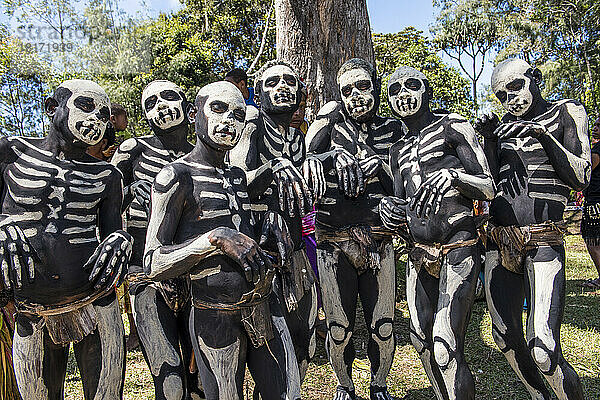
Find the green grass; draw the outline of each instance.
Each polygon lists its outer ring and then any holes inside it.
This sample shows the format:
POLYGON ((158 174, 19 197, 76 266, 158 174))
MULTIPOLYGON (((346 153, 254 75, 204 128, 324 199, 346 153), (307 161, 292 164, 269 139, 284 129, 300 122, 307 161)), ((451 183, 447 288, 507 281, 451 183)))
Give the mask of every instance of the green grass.
MULTIPOLYGON (((561 332, 564 355, 581 377, 586 399, 600 399, 600 291, 591 292, 578 287, 577 283, 595 276, 595 270, 580 237, 569 237, 567 241, 567 296, 564 320, 561 332)), ((529 396, 494 343, 491 336, 490 319, 485 302, 478 302, 474 306, 466 340, 466 357, 476 381, 476 398, 485 400, 502 399, 530 400, 529 396)), ((395 327, 397 345, 394 362, 388 381, 390 392, 399 398, 431 400, 435 397, 408 336, 408 311, 405 299, 403 270, 400 266, 399 271, 396 320, 395 327)), ((323 342, 319 340, 316 357, 310 365, 303 387, 303 399, 331 399, 337 382, 327 361, 323 347, 323 342)), ((124 399, 154 399, 151 378, 140 351, 135 351, 127 355, 127 367, 124 399)), ((357 329, 354 336, 358 362, 355 366, 353 375, 359 396, 367 397, 369 380, 368 361, 366 354, 366 329, 360 316, 357 329)), ((66 392, 68 399, 82 399, 81 383, 72 353, 69 362, 66 392)), ((252 383, 248 376, 245 392, 246 398, 250 398, 252 383)))

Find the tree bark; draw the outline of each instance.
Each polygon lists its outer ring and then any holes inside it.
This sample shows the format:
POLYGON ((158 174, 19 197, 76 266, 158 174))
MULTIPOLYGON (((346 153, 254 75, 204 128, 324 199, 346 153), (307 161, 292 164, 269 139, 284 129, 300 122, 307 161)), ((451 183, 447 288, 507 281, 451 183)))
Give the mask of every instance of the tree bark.
POLYGON ((374 64, 374 54, 366 0, 275 0, 277 32, 276 38, 277 58, 291 63, 305 82, 308 90, 307 109, 307 117, 311 122, 318 111, 327 101, 339 99, 339 91, 337 87, 336 76, 339 67, 347 60, 355 57, 362 58, 374 64))

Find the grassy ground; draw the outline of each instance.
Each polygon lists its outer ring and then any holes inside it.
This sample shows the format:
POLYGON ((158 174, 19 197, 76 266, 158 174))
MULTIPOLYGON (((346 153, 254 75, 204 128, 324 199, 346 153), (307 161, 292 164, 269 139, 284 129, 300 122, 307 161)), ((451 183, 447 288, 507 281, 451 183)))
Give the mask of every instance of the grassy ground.
MULTIPOLYGON (((570 237, 567 241, 567 297, 564 320, 561 332, 563 350, 567 359, 575 368, 582 380, 586 399, 600 399, 600 291, 590 292, 578 287, 577 283, 585 279, 594 277, 595 272, 584 245, 579 237, 570 237)), ((490 319, 484 302, 479 302, 474 305, 466 342, 466 357, 476 381, 476 399, 517 399, 528 400, 529 396, 495 345, 491 336, 490 319)), ((397 347, 393 366, 388 381, 391 393, 401 399, 431 399, 435 398, 416 353, 410 343, 408 333, 408 311, 403 290, 404 280, 402 271, 399 275, 396 320, 396 330, 397 347)), ((328 399, 332 397, 336 381, 320 341, 315 358, 310 366, 303 387, 303 399, 328 399)), ((127 367, 124 399, 154 399, 151 378, 140 351, 135 351, 127 355, 127 367)), ((368 397, 369 365, 366 355, 366 332, 364 323, 360 317, 360 324, 355 334, 357 355, 354 371, 354 377, 359 395, 368 397)), ((80 377, 72 354, 70 356, 66 393, 69 400, 82 399, 80 377)), ((250 398, 251 379, 247 378, 246 398, 250 398)))

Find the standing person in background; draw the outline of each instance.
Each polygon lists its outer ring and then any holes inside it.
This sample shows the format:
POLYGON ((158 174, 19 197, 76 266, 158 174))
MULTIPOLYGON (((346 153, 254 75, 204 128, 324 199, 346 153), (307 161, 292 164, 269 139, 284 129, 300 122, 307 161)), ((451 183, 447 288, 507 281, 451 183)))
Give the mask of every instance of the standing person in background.
POLYGON ((116 140, 116 133, 119 132, 125 131, 128 125, 128 116, 126 111, 123 106, 117 103, 111 103, 111 111, 110 124, 107 125, 103 139, 98 143, 93 146, 88 147, 86 151, 88 154, 100 160, 109 161, 116 150, 118 146, 115 142, 116 140))
POLYGON ((240 68, 234 68, 226 74, 224 80, 233 84, 240 90, 247 104, 250 97, 248 86, 248 77, 245 71, 240 68))
POLYGON ((597 168, 600 163, 600 116, 595 122, 592 131, 592 171, 590 184, 584 192, 585 200, 583 210, 583 215, 581 225, 581 234, 585 242, 591 258, 598 272, 598 277, 594 279, 589 279, 580 284, 581 286, 592 289, 600 289, 600 168, 597 168))

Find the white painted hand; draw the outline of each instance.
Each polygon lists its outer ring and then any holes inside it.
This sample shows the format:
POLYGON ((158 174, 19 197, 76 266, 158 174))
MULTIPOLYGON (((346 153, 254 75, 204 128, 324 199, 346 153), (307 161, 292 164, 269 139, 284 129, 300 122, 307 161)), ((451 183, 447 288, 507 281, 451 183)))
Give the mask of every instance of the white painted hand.
POLYGON ((294 246, 286 222, 280 214, 269 210, 265 215, 264 218, 261 235, 259 243, 261 247, 270 250, 278 251, 281 261, 281 267, 287 264, 293 251, 294 246))
POLYGON ((338 178, 338 184, 341 190, 349 197, 356 197, 364 191, 365 186, 364 175, 359 162, 356 157, 344 149, 340 149, 334 156, 335 167, 338 178))
POLYGON ((210 234, 208 238, 211 244, 216 247, 229 257, 238 263, 242 268, 248 283, 255 284, 265 279, 267 270, 274 268, 267 253, 265 253, 253 239, 238 231, 230 228, 222 227, 213 230, 210 234))
POLYGON ((121 281, 127 271, 127 264, 131 256, 133 242, 133 238, 125 231, 119 230, 112 233, 103 240, 82 268, 86 271, 90 271, 89 281, 93 282, 96 289, 103 287, 110 287, 115 285, 121 281))
POLYGON ((516 121, 514 122, 504 124, 497 128, 494 134, 497 135, 500 140, 505 140, 511 138, 524 138, 529 137, 538 138, 549 133, 546 127, 536 122, 528 121, 516 121))
POLYGON ((20 227, 8 217, 0 223, 0 249, 1 267, 4 284, 7 289, 11 289, 13 280, 17 289, 23 285, 22 284, 23 275, 26 275, 30 283, 35 279, 35 267, 34 263, 35 251, 30 244, 20 227))
POLYGON ((398 230, 402 223, 406 223, 406 208, 408 205, 408 201, 394 196, 386 196, 380 201, 379 208, 380 217, 385 227, 391 230, 398 230))
POLYGON ((304 215, 312 210, 313 202, 313 198, 312 193, 299 171, 287 160, 282 160, 273 167, 273 177, 278 188, 279 202, 281 211, 287 211, 290 217, 294 217, 296 208, 298 209, 300 215, 304 215))
POLYGON ((456 172, 448 169, 441 169, 432 174, 418 189, 415 193, 410 203, 410 209, 415 210, 418 217, 427 219, 431 213, 438 213, 443 198, 447 192, 451 189, 456 178, 456 172))
POLYGON ((303 165, 303 172, 305 180, 308 183, 314 194, 315 200, 317 201, 325 194, 326 188, 326 181, 322 163, 320 160, 315 157, 308 156, 303 165))
POLYGON ((368 158, 358 161, 365 178, 370 178, 377 174, 381 167, 382 167, 383 163, 382 159, 378 155, 374 155, 368 158))
POLYGON ((149 216, 150 212, 150 203, 152 184, 149 182, 143 180, 139 180, 132 184, 130 188, 131 192, 137 200, 145 209, 147 215, 149 216))

